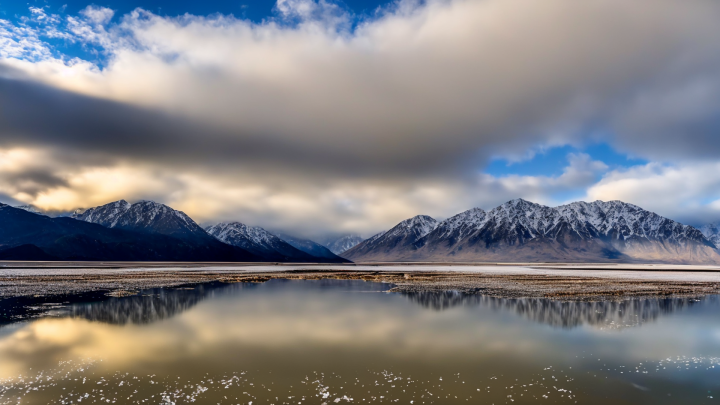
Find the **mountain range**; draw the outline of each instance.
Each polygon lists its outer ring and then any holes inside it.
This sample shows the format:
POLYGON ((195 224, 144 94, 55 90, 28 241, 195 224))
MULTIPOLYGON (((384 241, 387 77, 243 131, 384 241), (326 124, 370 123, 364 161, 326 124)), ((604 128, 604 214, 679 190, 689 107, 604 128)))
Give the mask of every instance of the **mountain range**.
POLYGON ((474 208, 440 222, 426 215, 419 215, 401 222, 392 228, 364 240, 356 235, 344 235, 318 243, 284 234, 274 234, 263 229, 238 222, 224 222, 203 228, 182 212, 152 201, 142 201, 132 204, 123 200, 92 208, 52 216, 32 206, 12 207, 0 203, 0 260, 21 260, 218 261, 327 263, 358 262, 645 262, 715 264, 720 263, 720 224, 709 224, 698 229, 663 217, 631 204, 618 201, 577 202, 556 207, 548 207, 517 198, 490 210, 474 208))
POLYGON ((244 250, 212 239, 202 243, 191 239, 185 240, 159 233, 109 228, 102 225, 65 217, 54 218, 5 205, 0 206, 0 260, 99 260, 122 261, 263 261, 263 259, 244 250))
POLYGON ((349 261, 336 255, 311 241, 291 238, 292 244, 260 227, 253 227, 237 222, 224 222, 205 228, 206 232, 224 243, 242 248, 252 253, 275 261, 290 262, 347 262, 349 261))
POLYGON ((68 217, 51 217, 31 206, 15 207, 0 205, 0 260, 101 260, 124 261, 204 261, 257 262, 348 262, 326 251, 318 256, 300 250, 260 228, 248 227, 238 223, 231 223, 235 230, 232 240, 223 235, 219 238, 209 233, 183 212, 152 201, 141 201, 133 204, 122 200, 85 210, 77 210, 68 217), (249 238, 247 243, 240 243, 239 229, 244 230, 249 238))
POLYGON ((552 208, 517 198, 488 211, 475 207, 441 222, 427 216, 417 216, 402 222, 388 231, 367 240, 342 254, 354 262, 393 262, 398 261, 451 262, 647 262, 717 264, 720 260, 715 244, 698 229, 670 220, 631 204, 615 201, 577 202, 552 208))

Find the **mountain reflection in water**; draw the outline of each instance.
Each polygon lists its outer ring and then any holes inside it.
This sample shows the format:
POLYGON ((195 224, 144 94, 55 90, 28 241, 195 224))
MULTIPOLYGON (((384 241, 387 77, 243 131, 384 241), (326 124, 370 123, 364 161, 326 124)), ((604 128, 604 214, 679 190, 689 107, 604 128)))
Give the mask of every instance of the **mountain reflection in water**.
MULTIPOLYGON (((431 310, 444 310, 459 306, 472 307, 484 307, 499 311, 509 311, 532 321, 562 328, 572 328, 584 325, 595 327, 617 329, 636 326, 656 320, 661 316, 683 310, 697 303, 698 299, 682 298, 632 299, 621 301, 603 301, 595 302, 561 301, 538 298, 499 298, 450 291, 441 293, 431 292, 403 293, 412 302, 431 310)), ((216 282, 200 285, 190 288, 153 289, 134 296, 111 298, 102 301, 72 305, 69 309, 69 316, 118 325, 133 324, 146 324, 170 318, 192 308, 203 300, 222 294, 235 294, 249 288, 255 288, 259 284, 249 283, 239 283, 229 284, 216 282)), ((308 288, 343 287, 346 282, 325 280, 321 283, 306 284, 308 288)), ((285 280, 274 280, 270 283, 275 289, 292 282, 285 280)), ((375 291, 381 291, 380 284, 369 288, 375 291)))
POLYGON ((366 404, 408 403, 431 405, 537 403, 602 405, 609 404, 709 404, 720 389, 720 336, 719 299, 709 297, 696 304, 690 300, 640 300, 600 303, 573 303, 544 300, 493 299, 477 295, 387 293, 391 285, 354 280, 270 280, 264 283, 218 283, 143 291, 135 296, 110 298, 104 292, 78 297, 48 297, 46 303, 64 307, 49 316, 33 318, 0 328, 0 404, 118 403, 235 404, 361 403, 366 404), (659 321, 609 334, 590 324, 633 321, 656 319, 659 321), (583 325, 572 330, 547 325, 583 325), (661 316, 682 309, 673 316, 661 316))
POLYGON ((231 284, 215 282, 185 288, 155 289, 147 290, 137 295, 109 298, 102 301, 78 304, 72 305, 69 309, 69 316, 76 318, 81 318, 89 320, 118 325, 133 324, 146 324, 170 318, 190 309, 202 301, 219 293, 227 293, 256 286, 254 283, 241 283, 231 284))
MULTIPOLYGON (((107 298, 99 301, 73 304, 69 309, 69 316, 79 318, 111 324, 121 325, 130 324, 146 324, 170 318, 190 309, 202 301, 216 296, 236 294, 243 290, 253 289, 262 285, 257 283, 245 282, 234 283, 212 282, 191 287, 179 288, 160 288, 143 291, 137 295, 107 298)), ((320 280, 312 282, 306 282, 295 280, 276 279, 262 284, 274 290, 292 285, 296 289, 341 289, 345 291, 365 291, 380 292, 391 288, 390 284, 365 282, 361 283, 350 280, 320 280)))
POLYGON ((440 293, 434 292, 416 292, 403 294, 410 300, 426 308, 440 311, 460 306, 472 307, 477 306, 513 312, 527 319, 555 327, 570 328, 586 325, 604 328, 622 328, 642 325, 647 322, 654 321, 663 315, 668 315, 688 308, 700 301, 694 298, 669 298, 631 299, 620 301, 602 301, 594 302, 572 301, 562 301, 539 298, 500 298, 449 291, 440 293))

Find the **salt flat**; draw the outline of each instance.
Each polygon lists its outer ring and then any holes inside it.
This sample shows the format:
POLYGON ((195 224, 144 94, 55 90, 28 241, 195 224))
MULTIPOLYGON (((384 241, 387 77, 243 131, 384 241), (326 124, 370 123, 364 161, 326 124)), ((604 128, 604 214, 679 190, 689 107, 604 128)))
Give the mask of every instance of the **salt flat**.
POLYGON ((491 275, 541 275, 561 277, 591 277, 615 279, 704 282, 720 282, 720 266, 696 265, 640 264, 539 264, 533 263, 511 264, 411 264, 354 264, 350 265, 334 264, 280 264, 276 265, 229 263, 218 264, 214 263, 122 263, 104 262, 100 263, 88 262, 1 262, 0 267, 0 277, 28 277, 45 276, 118 274, 144 272, 167 272, 182 273, 186 272, 245 273, 302 271, 312 270, 325 271, 374 272, 436 272, 479 273, 491 275))
POLYGON ((0 297, 70 294, 92 291, 106 291, 112 294, 133 294, 145 288, 169 287, 217 281, 224 282, 263 282, 272 279, 355 279, 394 284, 393 291, 405 292, 420 291, 455 291, 505 297, 543 297, 565 299, 596 299, 659 296, 700 296, 720 293, 720 267, 708 266, 696 266, 624 264, 477 264, 469 265, 447 264, 366 264, 362 265, 290 264, 279 265, 223 263, 159 263, 3 262, 0 266, 0 297))

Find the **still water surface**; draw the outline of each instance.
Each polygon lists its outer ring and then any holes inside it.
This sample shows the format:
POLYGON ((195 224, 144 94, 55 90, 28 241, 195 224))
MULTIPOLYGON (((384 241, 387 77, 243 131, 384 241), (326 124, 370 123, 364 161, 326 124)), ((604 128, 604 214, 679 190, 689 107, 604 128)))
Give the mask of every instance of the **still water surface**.
MULTIPOLYGON (((634 300, 620 302, 566 303, 537 299, 502 299, 452 293, 407 295, 385 292, 389 285, 357 281, 297 281, 275 280, 260 284, 207 284, 190 288, 148 290, 137 296, 119 298, 79 297, 43 307, 53 308, 53 315, 17 322, 6 321, 0 329, 0 404, 83 404, 87 403, 144 404, 383 404, 526 404, 533 403, 588 404, 720 404, 720 299, 714 296, 700 300, 674 299, 634 300)), ((7 314, 8 301, 0 303, 0 310, 7 314)))

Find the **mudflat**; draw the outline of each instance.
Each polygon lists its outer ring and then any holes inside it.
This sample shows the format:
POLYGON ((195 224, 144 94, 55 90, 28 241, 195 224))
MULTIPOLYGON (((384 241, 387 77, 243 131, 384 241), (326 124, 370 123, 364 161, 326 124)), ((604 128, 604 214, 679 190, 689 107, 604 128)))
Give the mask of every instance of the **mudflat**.
POLYGON ((146 288, 168 287, 217 281, 230 283, 241 282, 262 282, 273 279, 349 279, 392 283, 394 292, 456 291, 498 297, 529 297, 568 300, 601 300, 637 297, 697 297, 720 293, 720 267, 704 266, 621 264, 526 264, 522 263, 442 264, 418 263, 334 265, 279 265, 223 263, 124 263, 102 262, 2 262, 0 266, 0 297, 40 296, 102 291, 115 296, 131 294, 146 288))

